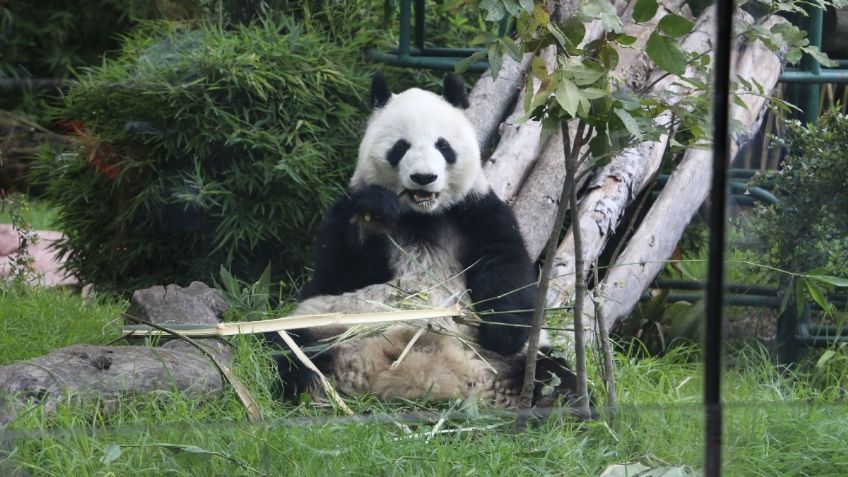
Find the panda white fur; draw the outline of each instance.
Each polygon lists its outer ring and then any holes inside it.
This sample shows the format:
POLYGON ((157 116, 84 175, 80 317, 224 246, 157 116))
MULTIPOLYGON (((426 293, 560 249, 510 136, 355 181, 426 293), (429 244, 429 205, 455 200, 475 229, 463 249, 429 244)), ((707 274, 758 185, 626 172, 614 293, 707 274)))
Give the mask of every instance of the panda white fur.
MULTIPOLYGON (((364 336, 341 327, 322 327, 296 331, 296 341, 308 349, 327 348, 311 354, 314 362, 345 393, 371 393, 381 398, 433 399, 464 398, 474 394, 498 406, 517 406, 523 376, 528 328, 535 303, 537 272, 527 253, 511 210, 493 193, 483 172, 477 138, 463 111, 469 104, 463 81, 452 74, 445 78, 443 96, 415 88, 393 95, 379 72, 372 82, 372 114, 360 146, 358 161, 347 192, 329 211, 316 233, 316 261, 314 278, 303 289, 295 314, 386 311, 400 307, 444 307, 459 303, 478 314, 481 321, 447 319, 386 325, 364 336)), ((315 374, 290 357, 278 357, 283 396, 293 397, 303 393, 320 393, 315 374)), ((564 361, 545 354, 540 357, 534 401, 540 400, 542 386, 556 374, 561 381, 554 395, 573 396, 575 378, 564 361)), ((281 345, 277 336, 268 338, 281 345)))

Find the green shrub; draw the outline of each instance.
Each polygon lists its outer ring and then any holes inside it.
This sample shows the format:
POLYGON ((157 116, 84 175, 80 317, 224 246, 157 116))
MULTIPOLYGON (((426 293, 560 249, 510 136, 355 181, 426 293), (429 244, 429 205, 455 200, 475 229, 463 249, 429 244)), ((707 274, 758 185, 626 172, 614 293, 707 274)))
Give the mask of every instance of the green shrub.
POLYGON ((848 116, 829 111, 820 117, 818 123, 805 126, 796 121, 788 123, 784 144, 788 150, 788 154, 778 174, 762 177, 759 182, 774 189, 781 201, 776 205, 758 208, 755 213, 754 228, 760 242, 767 245, 766 256, 771 264, 793 272, 803 272, 815 270, 823 274, 844 277, 848 274, 848 116))
POLYGON ((40 160, 40 178, 47 186, 46 198, 59 207, 58 225, 68 236, 58 247, 68 254, 68 266, 83 280, 106 290, 123 291, 165 282, 186 284, 192 280, 209 280, 223 264, 244 278, 256 277, 270 263, 276 276, 300 275, 308 259, 311 231, 325 208, 338 195, 355 159, 369 75, 355 64, 362 62, 359 48, 330 43, 322 34, 305 31, 290 19, 278 18, 224 29, 209 25, 194 30, 177 23, 155 22, 126 38, 120 56, 83 71, 78 84, 70 89, 58 114, 77 137, 79 146, 73 154, 45 154, 40 160))

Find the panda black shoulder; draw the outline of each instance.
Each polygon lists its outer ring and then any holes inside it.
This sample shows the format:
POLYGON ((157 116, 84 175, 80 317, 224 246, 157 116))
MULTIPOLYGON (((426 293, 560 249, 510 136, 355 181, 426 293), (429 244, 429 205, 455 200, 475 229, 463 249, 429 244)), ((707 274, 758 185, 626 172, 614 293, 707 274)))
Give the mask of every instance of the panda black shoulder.
POLYGON ((520 247, 509 252, 527 256, 517 222, 512 210, 491 190, 483 195, 471 195, 453 209, 452 214, 453 219, 463 233, 473 241, 474 237, 487 238, 498 237, 512 241, 520 247))

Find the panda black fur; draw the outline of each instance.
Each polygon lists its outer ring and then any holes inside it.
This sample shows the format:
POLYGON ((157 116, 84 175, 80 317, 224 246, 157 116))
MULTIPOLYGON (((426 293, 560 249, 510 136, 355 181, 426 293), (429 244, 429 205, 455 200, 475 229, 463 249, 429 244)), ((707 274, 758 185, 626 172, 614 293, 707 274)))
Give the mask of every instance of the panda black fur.
MULTIPOLYGON (((439 399, 475 395, 501 406, 516 406, 523 377, 526 343, 536 295, 536 271, 527 253, 513 213, 492 191, 482 169, 477 138, 462 110, 469 105, 463 81, 452 75, 445 78, 443 96, 415 88, 393 95, 379 73, 371 85, 373 112, 360 146, 357 165, 346 194, 334 204, 316 232, 316 261, 314 278, 303 288, 295 314, 386 311, 401 303, 442 308, 458 302, 473 308, 483 321, 476 323, 459 323, 449 319, 387 325, 371 336, 335 342, 327 351, 312 355, 314 363, 346 393, 372 393, 382 398, 439 399), (400 361, 396 362, 411 340, 416 341, 400 361)), ((277 358, 284 396, 319 392, 315 374, 285 357, 277 358)), ((572 396, 575 379, 563 360, 544 355, 538 364, 536 400, 541 397, 541 385, 555 374, 561 381, 556 394, 572 396)), ((296 341, 305 346, 331 342, 347 330, 340 327, 323 327, 296 331, 296 341)), ((279 337, 269 335, 269 339, 281 345, 279 337)))

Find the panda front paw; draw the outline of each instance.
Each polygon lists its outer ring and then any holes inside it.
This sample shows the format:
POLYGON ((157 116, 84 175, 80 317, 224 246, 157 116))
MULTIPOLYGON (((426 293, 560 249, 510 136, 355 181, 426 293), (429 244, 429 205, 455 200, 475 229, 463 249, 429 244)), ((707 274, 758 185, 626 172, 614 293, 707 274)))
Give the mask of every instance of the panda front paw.
POLYGON ((522 350, 529 336, 529 329, 525 326, 511 326, 514 324, 507 322, 503 323, 499 322, 486 322, 481 325, 479 337, 479 342, 484 348, 506 356, 515 354, 522 350))
POLYGON ((385 233, 393 227, 401 217, 401 207, 397 195, 388 189, 380 186, 372 185, 353 192, 350 196, 351 206, 351 222, 358 224, 364 235, 371 235, 385 233))

